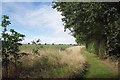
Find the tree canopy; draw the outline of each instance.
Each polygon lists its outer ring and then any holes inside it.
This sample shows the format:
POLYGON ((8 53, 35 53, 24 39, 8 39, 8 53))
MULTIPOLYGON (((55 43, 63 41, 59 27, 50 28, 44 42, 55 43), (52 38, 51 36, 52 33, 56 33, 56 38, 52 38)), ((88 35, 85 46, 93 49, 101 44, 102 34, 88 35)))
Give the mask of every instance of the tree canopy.
POLYGON ((71 31, 72 35, 76 38, 76 42, 79 43, 86 44, 86 48, 87 47, 92 43, 94 44, 95 52, 95 53, 99 55, 101 46, 103 49, 104 47, 105 53, 107 53, 109 55, 113 55, 120 56, 119 52, 120 46, 120 41, 119 43, 120 35, 120 2, 116 2, 110 3, 111 2, 102 3, 98 2, 98 3, 91 2, 93 3, 74 2, 54 2, 53 4, 53 8, 56 8, 59 12, 63 12, 60 14, 63 16, 62 21, 64 22, 64 26, 65 30, 68 29, 71 31))

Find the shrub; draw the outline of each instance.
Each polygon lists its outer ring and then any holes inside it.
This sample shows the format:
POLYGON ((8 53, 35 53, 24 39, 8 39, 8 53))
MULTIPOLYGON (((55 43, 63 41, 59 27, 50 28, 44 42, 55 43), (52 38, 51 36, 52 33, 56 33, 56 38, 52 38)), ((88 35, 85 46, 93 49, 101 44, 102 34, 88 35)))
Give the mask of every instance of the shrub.
POLYGON ((18 73, 17 69, 20 62, 19 63, 20 55, 18 52, 19 52, 19 46, 23 45, 19 42, 22 41, 25 36, 26 35, 21 34, 17 32, 13 29, 11 29, 9 30, 11 31, 7 31, 7 27, 10 23, 11 24, 9 20, 8 21, 9 17, 5 15, 3 15, 3 16, 2 19, 3 17, 2 24, 1 25, 3 29, 2 34, 2 66, 5 68, 6 74, 5 76, 8 78, 9 78, 9 71, 8 73, 9 69, 9 64, 12 64, 10 63, 14 64, 15 70, 15 74, 16 72, 15 76, 11 76, 17 78, 18 78, 18 73), (11 33, 9 34, 8 32, 9 32, 11 33))

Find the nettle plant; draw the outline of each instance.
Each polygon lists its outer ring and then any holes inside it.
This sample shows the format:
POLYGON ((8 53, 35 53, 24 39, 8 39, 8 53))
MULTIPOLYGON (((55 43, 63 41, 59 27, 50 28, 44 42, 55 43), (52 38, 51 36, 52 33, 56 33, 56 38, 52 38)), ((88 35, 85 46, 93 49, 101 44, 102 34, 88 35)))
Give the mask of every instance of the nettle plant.
POLYGON ((10 31, 7 30, 7 26, 11 24, 9 20, 9 17, 5 15, 3 15, 2 20, 3 18, 2 23, 1 25, 3 29, 2 34, 2 65, 6 70, 7 72, 6 77, 9 77, 8 73, 9 75, 8 69, 9 71, 9 66, 11 63, 14 64, 15 69, 16 73, 15 77, 17 77, 17 67, 20 62, 19 59, 20 59, 19 46, 23 45, 19 42, 22 41, 25 36, 25 35, 22 34, 17 32, 13 29, 8 30, 10 31))

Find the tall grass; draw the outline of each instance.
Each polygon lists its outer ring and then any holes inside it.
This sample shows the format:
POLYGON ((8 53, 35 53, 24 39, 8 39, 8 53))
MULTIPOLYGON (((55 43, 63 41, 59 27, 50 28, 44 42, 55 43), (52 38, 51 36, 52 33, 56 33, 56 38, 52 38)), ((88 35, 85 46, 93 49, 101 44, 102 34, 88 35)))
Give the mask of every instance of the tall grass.
POLYGON ((83 76, 85 71, 86 71, 86 61, 82 55, 80 54, 80 50, 76 51, 75 49, 69 48, 63 51, 60 51, 60 49, 52 49, 48 48, 47 50, 42 50, 40 51, 40 55, 31 54, 27 56, 22 57, 21 62, 22 60, 22 71, 20 77, 38 78, 66 78, 81 77, 83 76))

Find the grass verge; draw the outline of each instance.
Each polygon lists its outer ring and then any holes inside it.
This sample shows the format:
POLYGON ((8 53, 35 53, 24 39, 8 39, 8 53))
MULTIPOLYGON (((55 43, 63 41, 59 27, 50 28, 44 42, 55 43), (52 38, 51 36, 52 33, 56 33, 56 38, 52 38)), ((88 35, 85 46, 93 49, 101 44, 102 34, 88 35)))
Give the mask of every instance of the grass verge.
POLYGON ((88 62, 89 66, 88 68, 88 72, 87 72, 85 77, 88 78, 118 78, 118 72, 112 70, 112 69, 105 65, 100 62, 100 59, 93 54, 88 52, 84 49, 83 51, 82 49, 82 53, 84 57, 85 57, 88 62))

